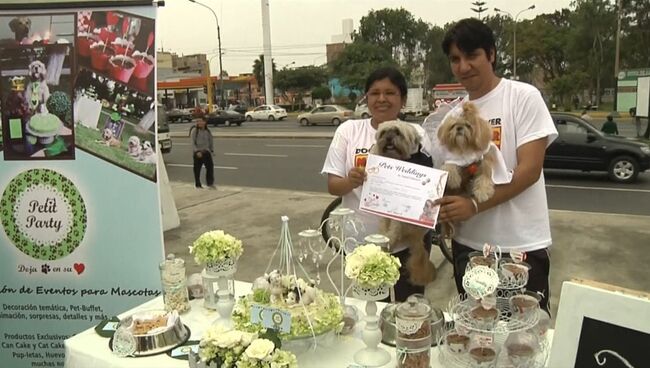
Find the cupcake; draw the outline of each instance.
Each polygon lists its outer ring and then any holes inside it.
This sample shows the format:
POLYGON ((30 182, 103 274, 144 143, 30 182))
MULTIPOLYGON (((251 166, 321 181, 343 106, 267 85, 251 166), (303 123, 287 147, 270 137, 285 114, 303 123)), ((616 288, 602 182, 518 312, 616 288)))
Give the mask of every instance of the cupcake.
POLYGON ((135 68, 135 62, 132 58, 122 55, 112 56, 109 60, 108 69, 109 74, 115 79, 123 83, 128 83, 132 75, 135 68))
POLYGON ((527 284, 528 280, 528 274, 530 267, 525 263, 516 263, 511 260, 505 260, 501 262, 500 273, 501 279, 503 283, 513 285, 519 285, 523 286, 527 284))
POLYGON ((511 344, 506 347, 508 358, 515 368, 525 368, 530 366, 534 358, 535 352, 534 348, 530 345, 524 344, 518 343, 520 344, 511 344))
POLYGON ((539 299, 531 294, 519 294, 513 296, 509 298, 509 303, 513 318, 521 320, 532 318, 539 309, 539 299))
POLYGON ((116 55, 123 55, 126 53, 127 56, 131 56, 134 50, 134 44, 125 39, 117 37, 114 41, 111 42, 111 43, 116 55))
POLYGON ((107 70, 108 63, 109 59, 114 55, 114 50, 109 46, 105 46, 104 42, 100 41, 95 43, 90 46, 91 66, 98 71, 103 71, 107 70))
POLYGON ((135 61, 136 65, 133 74, 135 78, 143 79, 141 78, 147 78, 153 69, 154 65, 154 61, 152 56, 136 51, 132 56, 135 61))
POLYGON ((473 362, 472 367, 477 368, 483 368, 492 367, 496 364, 497 356, 496 351, 490 347, 475 347, 469 350, 469 354, 473 362))
POLYGON ((468 336, 458 333, 450 333, 446 338, 447 344, 450 351, 456 354, 461 354, 466 352, 469 344, 470 339, 468 336))
POLYGON ((492 330, 495 326, 499 319, 499 312, 496 308, 492 308, 486 309, 483 306, 479 305, 470 310, 470 317, 474 320, 474 324, 476 328, 483 330, 492 330))

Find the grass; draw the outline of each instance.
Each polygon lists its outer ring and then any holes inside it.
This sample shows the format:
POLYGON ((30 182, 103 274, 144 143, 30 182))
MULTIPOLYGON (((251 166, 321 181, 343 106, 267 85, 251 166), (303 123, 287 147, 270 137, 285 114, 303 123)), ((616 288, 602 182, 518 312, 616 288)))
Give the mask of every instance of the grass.
MULTIPOLYGON (((75 125, 75 145, 121 167, 139 174, 150 179, 154 179, 156 174, 155 165, 142 163, 134 160, 127 152, 128 142, 129 137, 134 135, 139 137, 141 141, 147 140, 152 142, 152 146, 155 147, 155 135, 151 132, 142 133, 136 130, 135 125, 127 120, 122 133, 120 147, 109 147, 96 141, 102 141, 100 130, 92 129, 80 124, 75 125)), ((99 126, 101 127, 105 118, 108 114, 102 110, 102 115, 99 126)))

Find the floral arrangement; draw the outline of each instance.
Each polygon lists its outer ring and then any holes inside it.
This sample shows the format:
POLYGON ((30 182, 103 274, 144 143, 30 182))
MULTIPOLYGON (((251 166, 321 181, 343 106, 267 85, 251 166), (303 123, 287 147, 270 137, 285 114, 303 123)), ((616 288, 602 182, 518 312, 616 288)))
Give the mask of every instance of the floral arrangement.
POLYGON ((189 247, 190 254, 194 255, 195 261, 199 264, 221 261, 229 258, 237 260, 243 252, 242 242, 231 235, 220 230, 206 232, 194 241, 193 245, 189 247))
POLYGON ((384 252, 379 246, 372 244, 366 244, 358 247, 351 253, 346 256, 345 274, 349 278, 355 281, 357 284, 369 287, 378 287, 384 285, 390 286, 395 284, 400 276, 399 269, 401 265, 399 259, 384 252))
POLYGON ((210 328, 205 333, 199 345, 199 355, 202 361, 223 368, 298 368, 297 360, 294 354, 280 349, 280 341, 272 335, 268 337, 258 337, 258 334, 228 329, 219 325, 210 328))

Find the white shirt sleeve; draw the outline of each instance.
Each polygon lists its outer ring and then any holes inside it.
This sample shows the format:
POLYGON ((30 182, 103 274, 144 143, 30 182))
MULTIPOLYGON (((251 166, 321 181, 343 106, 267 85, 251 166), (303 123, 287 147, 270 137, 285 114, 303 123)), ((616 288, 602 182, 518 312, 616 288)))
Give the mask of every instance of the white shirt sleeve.
POLYGON ((344 133, 344 125, 341 125, 336 131, 331 143, 322 169, 320 174, 332 174, 341 177, 347 177, 346 160, 346 153, 348 149, 349 142, 344 133))
POLYGON ((517 99, 517 107, 514 118, 516 123, 516 134, 517 148, 532 141, 545 137, 547 137, 547 147, 556 138, 558 134, 549 111, 540 93, 537 89, 529 89, 520 94, 517 99))

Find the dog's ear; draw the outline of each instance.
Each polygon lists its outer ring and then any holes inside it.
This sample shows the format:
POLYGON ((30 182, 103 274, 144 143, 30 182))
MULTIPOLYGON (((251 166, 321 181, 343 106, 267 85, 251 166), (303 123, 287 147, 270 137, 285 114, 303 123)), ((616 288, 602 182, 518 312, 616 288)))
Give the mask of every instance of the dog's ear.
POLYGON ((409 141, 411 145, 410 155, 411 154, 412 155, 417 153, 419 149, 421 142, 421 138, 416 129, 408 123, 405 124, 409 124, 408 127, 409 141))
POLYGON ((9 22, 9 26, 12 32, 14 32, 14 33, 18 31, 18 28, 20 24, 20 19, 18 18, 14 18, 9 22))
POLYGON ((479 116, 475 115, 471 121, 475 128, 474 144, 479 150, 483 151, 487 149, 492 139, 492 130, 490 124, 479 116))

